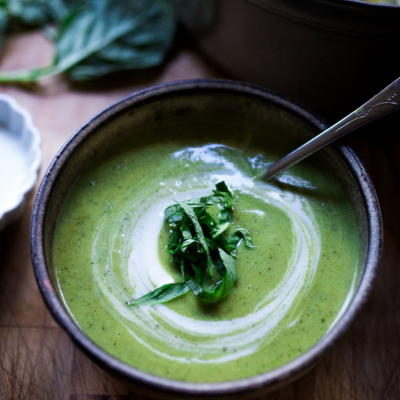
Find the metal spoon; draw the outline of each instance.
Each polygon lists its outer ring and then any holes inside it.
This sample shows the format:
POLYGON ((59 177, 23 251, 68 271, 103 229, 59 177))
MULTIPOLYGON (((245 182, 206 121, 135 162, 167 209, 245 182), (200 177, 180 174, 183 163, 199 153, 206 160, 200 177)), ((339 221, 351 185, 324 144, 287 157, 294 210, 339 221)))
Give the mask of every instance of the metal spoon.
POLYGON ((267 169, 260 177, 264 180, 270 180, 283 171, 332 142, 362 126, 400 108, 400 77, 360 107, 347 116, 295 150, 270 166, 267 169))

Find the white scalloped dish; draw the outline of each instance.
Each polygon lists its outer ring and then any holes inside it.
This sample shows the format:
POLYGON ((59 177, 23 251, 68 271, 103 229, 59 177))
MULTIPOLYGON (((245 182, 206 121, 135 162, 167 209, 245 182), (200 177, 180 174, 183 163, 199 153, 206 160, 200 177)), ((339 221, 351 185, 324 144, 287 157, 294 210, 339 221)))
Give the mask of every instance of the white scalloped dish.
POLYGON ((0 230, 20 217, 29 199, 33 192, 37 179, 42 160, 42 155, 40 145, 40 136, 38 131, 33 124, 30 114, 25 109, 21 108, 13 98, 8 95, 0 94, 0 230))

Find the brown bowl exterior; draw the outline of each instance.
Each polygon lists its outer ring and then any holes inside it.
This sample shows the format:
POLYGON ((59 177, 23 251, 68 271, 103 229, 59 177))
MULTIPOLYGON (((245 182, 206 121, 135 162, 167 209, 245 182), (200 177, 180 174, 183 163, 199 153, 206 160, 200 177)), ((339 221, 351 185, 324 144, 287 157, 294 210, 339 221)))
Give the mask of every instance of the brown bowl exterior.
POLYGON ((130 383, 133 389, 140 386, 140 392, 164 399, 190 398, 195 399, 211 398, 248 399, 260 396, 292 381, 310 370, 321 356, 349 325, 365 300, 372 284, 381 251, 382 231, 380 209, 373 186, 360 161, 347 146, 335 146, 326 150, 326 155, 349 193, 356 210, 363 235, 364 270, 356 294, 340 321, 322 340, 302 355, 282 367, 260 375, 236 381, 219 383, 194 383, 177 381, 152 375, 125 364, 104 351, 86 336, 76 324, 63 304, 54 277, 52 262, 52 243, 55 226, 63 201, 72 185, 84 167, 117 138, 127 134, 140 135, 140 127, 150 120, 154 121, 165 116, 176 116, 178 124, 179 115, 202 112, 220 113, 227 115, 232 112, 239 113, 249 118, 257 118, 264 123, 294 131, 296 135, 314 135, 326 127, 325 122, 292 102, 260 87, 239 82, 219 80, 190 80, 160 86, 139 92, 116 103, 96 116, 73 135, 56 156, 45 174, 35 201, 31 226, 31 245, 33 265, 37 281, 45 302, 55 319, 67 332, 73 340, 92 360, 111 373, 130 383))

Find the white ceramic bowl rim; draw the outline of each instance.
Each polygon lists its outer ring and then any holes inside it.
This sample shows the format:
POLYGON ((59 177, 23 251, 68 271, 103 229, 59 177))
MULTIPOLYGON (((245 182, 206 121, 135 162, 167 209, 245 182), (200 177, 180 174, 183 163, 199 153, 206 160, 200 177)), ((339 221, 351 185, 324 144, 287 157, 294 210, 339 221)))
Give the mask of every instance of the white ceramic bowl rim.
MULTIPOLYGON (((41 145, 41 140, 39 132, 33 123, 31 116, 28 111, 21 107, 14 98, 6 94, 0 93, 0 108, 4 113, 0 113, 0 123, 2 131, 0 135, 9 135, 13 142, 13 148, 18 147, 18 155, 21 156, 21 160, 15 161, 18 165, 18 170, 6 169, 0 172, 2 174, 9 174, 16 177, 19 184, 8 189, 3 187, 0 189, 5 191, 9 190, 8 194, 11 194, 12 201, 4 205, 0 204, 0 230, 5 226, 15 221, 21 215, 28 200, 31 196, 37 180, 42 160, 41 145)), ((0 148, 0 157, 6 156, 1 154, 0 148)), ((10 167, 13 168, 13 162, 10 167)), ((2 195, 6 195, 3 191, 2 195)))

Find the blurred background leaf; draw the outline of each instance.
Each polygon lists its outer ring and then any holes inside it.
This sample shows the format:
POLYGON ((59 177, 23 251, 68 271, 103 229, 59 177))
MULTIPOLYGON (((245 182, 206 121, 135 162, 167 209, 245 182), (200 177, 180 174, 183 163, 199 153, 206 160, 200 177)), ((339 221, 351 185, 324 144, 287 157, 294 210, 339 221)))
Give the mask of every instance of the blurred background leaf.
POLYGON ((30 1, 26 0, 0 0, 0 46, 11 26, 42 27, 45 33, 54 43, 55 55, 51 65, 44 68, 21 71, 11 71, 0 74, 0 83, 32 82, 65 72, 69 79, 78 81, 95 79, 117 71, 149 68, 161 64, 173 44, 178 21, 173 3, 168 0, 104 0, 100 1, 90 0, 83 1, 41 0, 30 1))

